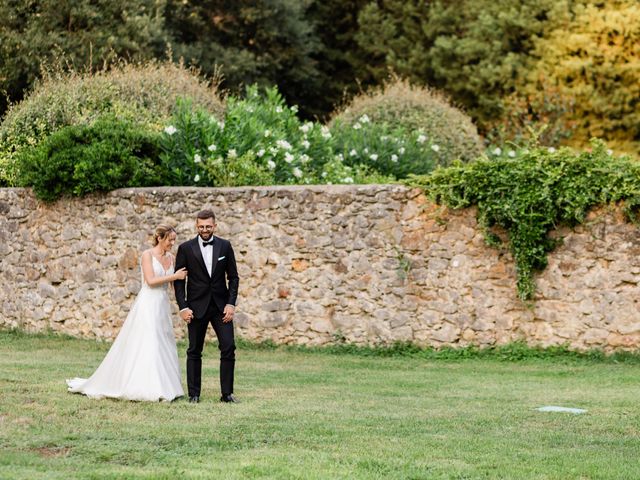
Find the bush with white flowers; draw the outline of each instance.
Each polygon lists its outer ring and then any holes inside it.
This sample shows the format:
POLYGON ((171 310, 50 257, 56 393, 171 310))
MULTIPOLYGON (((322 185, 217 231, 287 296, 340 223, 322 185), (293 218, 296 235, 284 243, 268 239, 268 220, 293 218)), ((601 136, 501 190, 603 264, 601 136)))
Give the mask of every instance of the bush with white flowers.
POLYGON ((168 183, 178 185, 208 185, 212 186, 233 185, 335 183, 366 183, 390 180, 364 168, 354 168, 342 164, 342 158, 336 154, 333 136, 329 128, 319 123, 299 120, 296 106, 288 107, 275 87, 260 92, 257 86, 247 88, 245 98, 233 97, 228 98, 224 121, 219 121, 189 104, 183 101, 169 124, 164 129, 162 162, 168 183))

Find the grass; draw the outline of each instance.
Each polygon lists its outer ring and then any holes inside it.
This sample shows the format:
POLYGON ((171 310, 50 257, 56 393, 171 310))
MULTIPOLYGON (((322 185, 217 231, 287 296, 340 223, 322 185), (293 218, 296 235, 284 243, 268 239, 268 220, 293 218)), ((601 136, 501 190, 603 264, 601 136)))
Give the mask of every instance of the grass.
MULTIPOLYGON (((457 359, 427 358, 412 354, 367 355, 361 353, 255 347, 241 343, 238 353, 236 393, 243 403, 232 405, 218 403, 216 348, 209 344, 205 350, 202 402, 194 406, 182 400, 171 403, 142 403, 106 400, 98 401, 67 393, 64 378, 91 375, 110 345, 62 337, 0 332, 0 479, 123 479, 275 478, 280 479, 640 479, 640 417, 637 363, 568 355, 503 362, 499 355, 457 359), (587 408, 585 415, 539 412, 534 409, 545 404, 587 408)), ((183 365, 185 344, 178 347, 183 365)))

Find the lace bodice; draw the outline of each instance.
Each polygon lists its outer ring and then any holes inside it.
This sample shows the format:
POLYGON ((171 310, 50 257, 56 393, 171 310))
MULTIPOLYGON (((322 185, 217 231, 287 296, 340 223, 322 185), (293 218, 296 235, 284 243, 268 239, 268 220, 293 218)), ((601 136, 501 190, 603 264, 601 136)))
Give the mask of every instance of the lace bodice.
MULTIPOLYGON (((165 270, 163 266, 159 260, 155 256, 151 255, 152 260, 152 264, 154 276, 163 276, 170 275, 174 273, 174 268, 172 263, 168 270, 165 270)), ((141 273, 142 285, 147 288, 154 289, 160 289, 167 290, 170 282, 167 282, 157 286, 152 287, 147 284, 144 279, 144 274, 141 266, 141 273)))

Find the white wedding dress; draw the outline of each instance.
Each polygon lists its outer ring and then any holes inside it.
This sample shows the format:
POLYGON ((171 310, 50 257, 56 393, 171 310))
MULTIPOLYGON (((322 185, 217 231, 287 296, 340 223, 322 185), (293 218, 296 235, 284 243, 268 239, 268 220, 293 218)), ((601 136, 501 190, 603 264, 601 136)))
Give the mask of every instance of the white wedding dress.
MULTIPOLYGON (((114 398, 141 401, 170 401, 185 394, 183 390, 167 290, 169 282, 156 287, 151 287, 146 284, 143 276, 141 289, 117 337, 103 361, 91 377, 87 379, 77 378, 67 380, 68 390, 74 393, 81 393, 93 398, 114 398)), ((173 266, 166 272, 161 264, 152 254, 153 275, 160 276, 173 274, 173 266)))

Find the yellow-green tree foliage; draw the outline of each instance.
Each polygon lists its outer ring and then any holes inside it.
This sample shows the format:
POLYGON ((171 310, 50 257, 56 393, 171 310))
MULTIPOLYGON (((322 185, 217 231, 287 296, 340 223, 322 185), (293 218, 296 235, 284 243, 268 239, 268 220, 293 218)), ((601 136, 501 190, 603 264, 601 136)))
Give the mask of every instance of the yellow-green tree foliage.
POLYGON ((520 93, 530 96, 544 95, 543 89, 549 86, 574 101, 573 116, 575 131, 570 141, 575 145, 585 145, 591 137, 602 137, 614 149, 636 154, 640 153, 640 2, 636 0, 614 0, 605 2, 588 1, 576 7, 575 16, 543 38, 538 39, 534 53, 536 60, 525 84, 520 87, 520 93))

